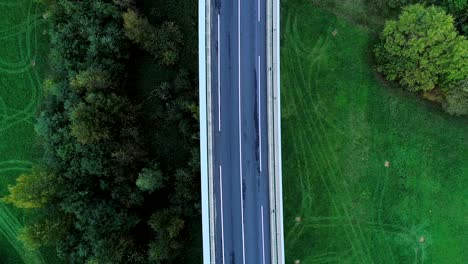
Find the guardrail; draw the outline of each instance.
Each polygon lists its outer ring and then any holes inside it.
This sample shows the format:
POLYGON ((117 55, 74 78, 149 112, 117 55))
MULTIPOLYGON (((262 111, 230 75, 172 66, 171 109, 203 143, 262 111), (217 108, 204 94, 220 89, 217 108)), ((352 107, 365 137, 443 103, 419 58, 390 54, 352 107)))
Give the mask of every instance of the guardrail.
POLYGON ((281 121, 280 88, 280 0, 271 0, 267 2, 267 14, 268 20, 267 27, 267 52, 268 82, 268 109, 269 149, 270 179, 269 177, 270 192, 270 205, 271 211, 270 215, 271 227, 271 251, 272 263, 277 264, 285 264, 284 249, 283 214, 282 187, 281 139, 281 121))
POLYGON ((199 39, 199 85, 200 139, 201 187, 202 209, 202 222, 203 244, 203 264, 211 264, 214 251, 214 246, 211 229, 213 230, 211 221, 210 220, 210 207, 213 199, 211 193, 212 187, 210 183, 209 175, 211 175, 210 170, 210 165, 209 156, 210 149, 208 137, 209 130, 208 103, 209 98, 208 96, 208 78, 207 71, 209 63, 207 59, 207 53, 209 56, 209 45, 207 45, 209 38, 209 31, 206 30, 209 22, 209 16, 207 16, 207 9, 209 12, 209 0, 199 0, 198 15, 198 23, 199 29, 198 33, 199 39))

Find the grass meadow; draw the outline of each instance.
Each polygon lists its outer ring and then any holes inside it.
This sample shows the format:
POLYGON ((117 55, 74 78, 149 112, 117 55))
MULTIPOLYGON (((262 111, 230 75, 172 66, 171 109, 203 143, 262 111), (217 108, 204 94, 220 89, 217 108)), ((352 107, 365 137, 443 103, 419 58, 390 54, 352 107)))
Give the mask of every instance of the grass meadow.
MULTIPOLYGON (((41 156, 41 149, 34 130, 34 123, 41 97, 41 86, 47 65, 47 20, 43 18, 44 9, 32 0, 3 0, 0 4, 0 153, 0 196, 4 196, 7 192, 7 186, 14 183, 16 177, 22 173, 28 172, 41 156)), ((0 202, 0 263, 17 264, 23 264, 50 263, 41 252, 28 250, 17 238, 20 231, 31 214, 13 208, 0 202)))
POLYGON ((364 1, 297 1, 283 1, 282 8, 281 71, 282 89, 282 132, 286 263, 294 263, 297 259, 302 264, 329 263, 445 263, 450 264, 467 263, 466 246, 468 242, 466 210, 468 203, 468 119, 449 116, 438 106, 384 83, 374 71, 372 64, 372 43, 384 19, 370 14, 367 22, 364 1))

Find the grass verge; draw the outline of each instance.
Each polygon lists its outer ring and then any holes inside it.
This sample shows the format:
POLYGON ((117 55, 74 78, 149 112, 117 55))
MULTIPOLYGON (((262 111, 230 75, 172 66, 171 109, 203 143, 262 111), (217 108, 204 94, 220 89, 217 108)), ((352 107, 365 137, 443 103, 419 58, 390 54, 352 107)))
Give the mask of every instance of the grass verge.
POLYGON ((450 117, 439 108, 408 93, 383 85, 376 77, 369 59, 371 36, 375 28, 354 24, 351 17, 340 18, 329 12, 315 6, 309 1, 288 1, 282 5, 282 100, 285 232, 287 263, 292 263, 296 260, 307 263, 464 263, 466 259, 464 248, 467 242, 465 211, 468 200, 466 193, 468 169, 466 158, 468 154, 468 119, 450 117))

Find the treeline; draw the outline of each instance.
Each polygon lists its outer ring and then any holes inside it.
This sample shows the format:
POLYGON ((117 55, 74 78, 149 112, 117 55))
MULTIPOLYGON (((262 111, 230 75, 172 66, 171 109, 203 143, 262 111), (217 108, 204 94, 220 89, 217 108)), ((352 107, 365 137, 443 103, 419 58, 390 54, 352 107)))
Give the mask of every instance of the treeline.
MULTIPOLYGON (((167 15, 165 8, 172 7, 162 3, 154 12, 160 15, 152 23, 137 10, 138 3, 128 0, 56 0, 47 2, 52 22, 50 33, 50 57, 51 73, 44 86, 46 94, 36 128, 44 147, 44 162, 30 173, 19 177, 15 186, 10 186, 10 193, 4 200, 19 207, 34 210, 36 216, 22 233, 21 238, 30 247, 54 247, 59 258, 66 263, 179 263, 187 248, 201 249, 201 241, 196 241, 199 221, 199 181, 196 67, 195 47, 186 32, 196 32, 196 8, 179 18, 180 26, 167 15), (130 79, 132 65, 128 65, 139 46, 159 65, 156 70, 165 77, 155 84, 152 103, 157 103, 155 114, 150 117, 145 112, 148 102, 141 99, 130 79), (178 140, 175 150, 173 140, 178 140)), ((174 0, 170 5, 197 4, 192 1, 174 0)))
MULTIPOLYGON (((468 115, 468 40, 457 31, 453 16, 447 13, 445 9, 435 6, 425 6, 421 4, 416 4, 404 7, 398 19, 387 21, 381 35, 381 42, 376 45, 375 52, 377 64, 377 70, 383 73, 388 80, 395 81, 407 90, 420 93, 427 99, 441 103, 446 112, 455 115, 468 115)), ((459 5, 465 8, 465 14, 468 14, 467 9, 468 5, 466 1, 459 1, 459 5)), ((455 5, 458 1, 445 1, 455 5)), ((462 28, 468 25, 463 23, 462 28)))

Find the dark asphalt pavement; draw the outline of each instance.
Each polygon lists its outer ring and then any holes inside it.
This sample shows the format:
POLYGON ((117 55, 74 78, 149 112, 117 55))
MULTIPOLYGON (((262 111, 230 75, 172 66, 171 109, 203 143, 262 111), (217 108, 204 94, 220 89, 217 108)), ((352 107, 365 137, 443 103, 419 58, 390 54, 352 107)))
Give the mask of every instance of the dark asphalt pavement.
POLYGON ((268 147, 266 61, 266 0, 211 0, 211 26, 210 30, 211 40, 211 89, 212 151, 215 212, 215 229, 216 263, 266 264, 271 262, 269 190, 268 185, 268 147))

